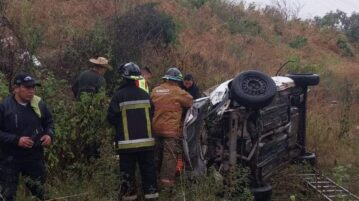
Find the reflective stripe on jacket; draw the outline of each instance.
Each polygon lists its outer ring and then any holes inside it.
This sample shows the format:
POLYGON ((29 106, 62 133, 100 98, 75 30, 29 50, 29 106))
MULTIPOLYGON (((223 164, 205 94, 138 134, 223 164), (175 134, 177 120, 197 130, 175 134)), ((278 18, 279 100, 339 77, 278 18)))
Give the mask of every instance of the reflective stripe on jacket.
POLYGON ((152 115, 151 108, 151 104, 149 94, 143 90, 137 87, 134 82, 132 84, 128 84, 124 86, 116 92, 111 101, 107 117, 110 123, 116 127, 116 135, 114 144, 121 151, 133 151, 141 149, 152 148, 155 142, 152 136, 151 119, 152 115))
POLYGON ((153 89, 151 96, 155 109, 154 116, 152 124, 154 132, 160 136, 171 137, 181 137, 180 129, 182 113, 183 108, 187 108, 191 107, 193 98, 190 94, 183 90, 177 85, 171 82, 166 82, 153 89))
POLYGON ((142 89, 148 93, 149 93, 149 87, 147 81, 144 79, 140 79, 142 80, 136 80, 136 86, 142 89))

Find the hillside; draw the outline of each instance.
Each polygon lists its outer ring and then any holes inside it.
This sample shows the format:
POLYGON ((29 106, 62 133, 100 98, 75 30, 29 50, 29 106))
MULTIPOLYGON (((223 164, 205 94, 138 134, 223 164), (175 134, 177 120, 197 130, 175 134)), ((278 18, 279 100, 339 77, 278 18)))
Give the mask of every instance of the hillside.
MULTIPOLYGON (((160 83, 160 78, 168 67, 174 65, 179 67, 184 72, 192 72, 202 90, 234 77, 242 71, 250 69, 260 70, 273 76, 284 62, 292 61, 279 73, 283 75, 289 72, 303 72, 318 73, 321 77, 320 85, 311 89, 309 102, 308 139, 309 149, 314 151, 318 156, 318 165, 323 171, 339 180, 353 192, 359 194, 359 160, 357 156, 359 152, 359 125, 358 121, 359 99, 359 44, 350 42, 345 34, 335 29, 319 27, 313 21, 285 20, 285 14, 275 8, 258 9, 254 7, 245 8, 243 4, 233 5, 220 0, 41 0, 24 1, 20 0, 2 1, 5 6, 3 13, 23 40, 30 53, 36 55, 42 63, 43 67, 33 67, 21 64, 10 69, 0 66, 1 72, 8 75, 21 70, 30 69, 39 77, 47 81, 48 88, 41 91, 55 105, 54 110, 59 113, 59 132, 72 132, 61 115, 65 115, 70 120, 73 113, 62 113, 61 106, 66 106, 71 99, 70 84, 80 71, 87 68, 89 58, 103 55, 109 58, 113 67, 130 59, 142 66, 149 66, 154 74, 151 86, 160 83)), ((192 200, 211 200, 215 198, 201 197, 210 187, 200 190, 202 186, 188 187, 186 183, 179 189, 192 190, 198 197, 192 200)), ((52 180, 54 194, 78 193, 71 189, 58 189, 57 174, 52 180)), ((113 89, 116 85, 114 73, 109 73, 106 77, 110 83, 109 90, 113 89)), ((54 152, 49 159, 54 161, 54 174, 60 159, 54 159, 59 152, 54 152)), ((82 191, 92 185, 77 184, 82 191)), ((85 109, 80 105, 75 105, 79 114, 85 109)), ((68 150, 61 150, 61 154, 66 155, 68 150)), ((179 195, 176 200, 182 200, 179 195)), ((104 104, 99 100, 98 104, 104 104)), ((77 124, 71 120, 74 126, 77 124)), ((65 146, 71 146, 70 142, 65 146)))

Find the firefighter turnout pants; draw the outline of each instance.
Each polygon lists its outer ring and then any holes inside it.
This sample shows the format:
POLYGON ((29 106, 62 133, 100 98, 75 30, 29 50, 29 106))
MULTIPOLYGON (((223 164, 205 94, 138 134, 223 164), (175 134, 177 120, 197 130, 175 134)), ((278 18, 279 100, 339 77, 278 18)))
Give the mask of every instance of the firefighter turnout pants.
POLYGON ((160 181, 163 186, 173 186, 175 183, 176 171, 178 156, 181 152, 180 144, 180 140, 176 138, 166 137, 156 137, 156 162, 157 168, 160 172, 160 181))
POLYGON ((142 187, 145 195, 145 200, 156 200, 158 197, 157 184, 157 180, 154 159, 154 150, 147 150, 145 151, 139 151, 127 153, 120 153, 120 169, 122 180, 120 191, 120 200, 137 200, 137 190, 135 186, 135 176, 136 164, 138 163, 140 171, 142 183, 142 187))

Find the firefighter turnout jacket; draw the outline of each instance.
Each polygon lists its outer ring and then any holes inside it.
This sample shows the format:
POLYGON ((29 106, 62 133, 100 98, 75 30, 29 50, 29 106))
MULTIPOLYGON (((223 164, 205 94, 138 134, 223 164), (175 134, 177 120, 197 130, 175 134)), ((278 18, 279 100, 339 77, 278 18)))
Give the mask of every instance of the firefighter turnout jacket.
POLYGON ((148 93, 149 93, 149 89, 148 82, 144 79, 139 79, 141 80, 136 80, 136 86, 142 89, 148 93))
POLYGON ((181 137, 181 120, 182 116, 183 108, 188 108, 192 106, 192 102, 193 98, 190 94, 180 88, 177 84, 170 82, 165 82, 159 86, 154 88, 151 94, 151 96, 155 109, 153 121, 153 129, 156 134, 157 135, 165 137, 181 137))
POLYGON ((116 92, 112 98, 108 111, 107 118, 110 123, 115 126, 116 130, 115 142, 114 143, 120 153, 125 152, 137 151, 147 149, 153 149, 155 142, 152 133, 151 123, 152 115, 151 103, 149 94, 145 91, 137 87, 134 81, 125 84, 119 89, 116 92))

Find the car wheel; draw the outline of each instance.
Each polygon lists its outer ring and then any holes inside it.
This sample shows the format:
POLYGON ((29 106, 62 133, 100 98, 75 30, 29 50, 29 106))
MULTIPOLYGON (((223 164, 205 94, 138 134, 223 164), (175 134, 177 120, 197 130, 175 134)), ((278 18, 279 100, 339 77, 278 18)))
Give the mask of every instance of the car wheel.
POLYGON ((303 86, 311 86, 318 85, 320 81, 320 79, 319 75, 315 74, 287 74, 289 75, 285 75, 290 78, 294 81, 296 85, 303 86))
POLYGON ((268 184, 264 184, 263 186, 259 187, 252 188, 251 191, 254 197, 255 201, 269 201, 271 200, 272 190, 272 186, 268 184))
POLYGON ((272 100, 275 95, 276 91, 276 86, 272 78, 258 71, 247 71, 242 73, 235 77, 231 84, 231 96, 235 101, 244 106, 249 108, 258 109, 267 106, 272 100))

